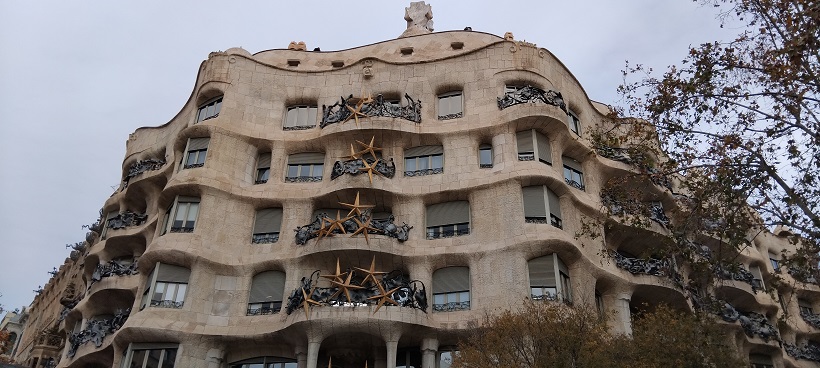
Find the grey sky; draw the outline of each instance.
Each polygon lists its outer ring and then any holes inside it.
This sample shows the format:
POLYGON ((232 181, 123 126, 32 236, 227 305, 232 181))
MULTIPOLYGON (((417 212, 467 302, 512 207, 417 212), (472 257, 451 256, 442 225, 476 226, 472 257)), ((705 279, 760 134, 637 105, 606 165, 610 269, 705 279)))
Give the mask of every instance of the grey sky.
MULTIPOLYGON (((120 182, 126 138, 138 127, 166 124, 181 108, 190 95, 200 62, 211 52, 240 46, 252 53, 274 48, 285 48, 290 41, 305 41, 309 50, 319 46, 324 51, 339 50, 395 38, 405 29, 404 10, 410 0, 364 0, 344 2, 210 1, 0 1, 0 285, 0 304, 11 309, 31 303, 34 288, 47 282, 51 268, 60 266, 69 252, 63 245, 84 240, 82 225, 96 221, 99 209, 120 182)), ((703 8, 688 0, 486 1, 432 1, 436 31, 459 30, 469 25, 475 30, 501 35, 510 30, 516 37, 549 49, 572 71, 592 99, 615 105, 625 59, 662 69, 682 59, 688 45, 728 38, 737 30, 720 29, 712 7, 703 8)))

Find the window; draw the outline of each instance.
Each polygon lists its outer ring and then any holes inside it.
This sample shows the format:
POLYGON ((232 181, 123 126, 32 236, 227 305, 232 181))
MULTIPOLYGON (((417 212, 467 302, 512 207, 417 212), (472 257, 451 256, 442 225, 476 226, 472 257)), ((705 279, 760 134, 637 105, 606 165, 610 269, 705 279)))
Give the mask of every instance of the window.
POLYGON ((427 207, 426 214, 426 227, 427 231, 426 235, 427 239, 434 239, 464 235, 470 234, 470 213, 469 202, 465 201, 454 201, 431 205, 427 207))
POLYGON ((565 182, 569 185, 581 190, 585 190, 585 186, 584 181, 583 172, 581 164, 577 161, 573 159, 566 156, 562 156, 562 158, 564 169, 564 174, 565 182))
POLYGON ((525 222, 529 223, 546 224, 548 223, 555 227, 562 228, 562 219, 560 205, 560 200, 556 194, 544 185, 539 185, 535 186, 530 186, 522 188, 523 196, 524 212, 525 222))
POLYGON ((117 217, 119 215, 118 211, 114 210, 114 211, 108 213, 106 217, 106 219, 102 227, 100 237, 102 239, 106 239, 108 228, 109 221, 113 218, 117 217))
POLYGON ((534 130, 528 130, 517 133, 518 157, 519 161, 532 161, 537 160, 550 166, 552 161, 551 154, 551 146, 546 136, 534 130))
POLYGON ((569 110, 567 115, 568 119, 568 126, 572 132, 579 136, 581 132, 580 127, 580 121, 578 117, 574 112, 570 111, 569 110))
POLYGON ((450 368, 453 363, 454 358, 459 355, 459 351, 453 347, 448 349, 443 348, 438 351, 437 354, 436 364, 435 368, 450 368))
POLYGON ((297 368, 297 364, 296 360, 292 359, 276 357, 258 357, 254 358, 248 359, 230 364, 230 368, 297 368))
POLYGON ((813 311, 812 304, 808 301, 804 299, 798 299, 798 303, 799 309, 801 316, 810 316, 814 314, 813 311))
POLYGON ((445 120, 457 118, 461 118, 463 115, 463 104, 462 91, 456 91, 443 94, 438 96, 438 120, 445 120))
POLYGON ((446 312, 466 310, 470 310, 470 273, 468 267, 447 267, 436 270, 433 275, 433 312, 446 312))
POLYGON ((552 254, 529 260, 528 265, 530 282, 531 296, 533 300, 561 300, 570 304, 572 300, 570 280, 568 274, 568 269, 556 254, 552 254))
POLYGON ((207 102, 199 107, 196 121, 197 123, 206 120, 218 117, 221 109, 222 101, 223 97, 220 96, 207 102))
POLYGON ((770 261, 770 262, 774 271, 778 271, 780 270, 779 257, 776 255, 770 252, 768 253, 770 261))
POLYGON ((164 221, 162 230, 162 234, 169 232, 179 232, 188 233, 193 232, 199 211, 200 199, 195 197, 177 196, 173 204, 167 210, 164 221))
POLYGON ((314 127, 316 125, 318 109, 316 106, 301 105, 299 106, 294 106, 288 107, 284 127, 285 130, 300 130, 314 127))
POLYGON ((273 243, 278 241, 279 237, 282 218, 282 208, 268 208, 259 210, 256 213, 253 230, 252 239, 252 244, 260 244, 273 243))
POLYGON ((773 368, 774 366, 771 357, 767 355, 761 354, 749 354, 750 368, 773 368))
POLYGON ((418 146, 406 150, 404 153, 405 157, 405 176, 420 176, 443 173, 443 146, 418 146))
POLYGON ((601 294, 596 290, 595 293, 595 297, 596 309, 599 315, 599 317, 604 318, 606 314, 603 298, 601 294))
POLYGON ((422 357, 420 349, 417 347, 412 348, 398 349, 396 356, 396 363, 395 368, 422 368, 422 357))
POLYGON ((479 164, 480 168, 493 168, 493 154, 492 145, 488 144, 483 144, 479 146, 479 164))
POLYGON ((285 273, 277 271, 266 271, 258 274, 253 277, 248 304, 247 315, 265 315, 279 312, 282 305, 285 280, 285 273))
POLYGON ((258 154, 255 180, 255 184, 261 184, 266 183, 269 179, 270 174, 271 158, 271 152, 258 154))
POLYGON ((754 278, 752 281, 752 286, 756 289, 762 290, 764 287, 764 285, 760 268, 756 265, 750 265, 749 268, 750 273, 752 274, 754 278))
POLYGON ((178 345, 174 344, 131 344, 126 353, 121 366, 123 368, 174 368, 177 354, 178 345))
POLYGON ((318 182, 322 180, 323 173, 324 153, 300 153, 290 155, 288 159, 288 166, 285 181, 290 183, 295 182, 318 182))
POLYGON ((187 169, 201 167, 204 165, 206 157, 208 145, 209 145, 209 138, 190 138, 187 145, 186 152, 183 163, 183 169, 187 169))
POLYGON ((143 295, 140 310, 148 306, 152 307, 171 308, 181 309, 183 307, 190 274, 190 270, 184 267, 167 264, 158 263, 148 278, 143 295))

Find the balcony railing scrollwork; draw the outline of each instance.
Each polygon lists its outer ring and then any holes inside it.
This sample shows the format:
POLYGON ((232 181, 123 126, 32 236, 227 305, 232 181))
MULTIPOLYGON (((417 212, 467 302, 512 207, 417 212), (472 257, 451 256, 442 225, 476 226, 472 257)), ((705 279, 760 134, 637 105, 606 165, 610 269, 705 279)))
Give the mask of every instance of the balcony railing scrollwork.
POLYGON ((68 344, 67 357, 74 357, 79 346, 88 342, 93 342, 98 349, 102 344, 104 338, 120 329, 129 317, 131 310, 129 308, 117 312, 111 319, 89 320, 85 329, 78 332, 68 335, 68 344))
POLYGON ((721 264, 715 266, 714 273, 716 276, 724 280, 732 280, 741 281, 749 284, 755 293, 762 289, 762 285, 749 270, 739 264, 730 264, 720 265, 721 264))
POLYGON ((109 218, 106 222, 106 227, 110 229, 122 229, 128 227, 138 226, 144 223, 148 218, 147 214, 143 213, 137 213, 127 210, 109 218))
POLYGON ((89 287, 104 278, 112 276, 129 276, 138 274, 138 264, 136 260, 131 261, 133 262, 127 262, 113 261, 106 263, 97 265, 91 277, 91 281, 89 287))
POLYGON ((470 301, 466 301, 462 302, 452 302, 441 304, 433 304, 431 309, 435 312, 448 312, 459 311, 470 310, 470 301))
POLYGON ((405 170, 404 175, 410 177, 423 176, 443 173, 443 168, 433 168, 431 169, 426 169, 410 171, 406 171, 405 170))
POLYGON ((535 224, 549 224, 557 228, 562 229, 562 219, 550 213, 548 221, 546 217, 525 217, 525 222, 535 224))
POLYGON ((256 303, 249 306, 245 314, 249 316, 264 315, 268 315, 272 314, 277 313, 281 310, 282 305, 282 301, 275 301, 277 302, 263 303, 256 303))
POLYGON ((171 300, 154 300, 152 299, 150 303, 151 308, 152 307, 168 308, 177 309, 181 309, 184 305, 184 301, 179 301, 179 302, 171 300))
POLYGON ((300 176, 296 177, 287 177, 285 178, 285 182, 290 183, 296 183, 317 182, 321 182, 322 180, 322 176, 300 176))
POLYGON ((788 354, 796 359, 808 360, 818 362, 820 362, 820 347, 816 344, 810 343, 801 347, 790 344, 784 344, 784 348, 788 354))
POLYGON ((324 128, 331 124, 342 123, 351 119, 355 116, 366 117, 386 117, 399 118, 417 123, 421 123, 421 103, 405 94, 406 105, 402 106, 398 104, 385 101, 383 96, 380 94, 374 99, 371 98, 366 100, 355 101, 352 94, 347 98, 342 97, 341 100, 329 106, 322 105, 323 112, 320 127, 324 128))
POLYGON ((574 180, 567 178, 565 178, 565 182, 569 185, 580 190, 585 190, 585 186, 582 184, 574 180))
POLYGON ((519 104, 540 102, 558 107, 566 113, 567 112, 566 105, 560 92, 552 91, 554 90, 545 91, 542 89, 528 85, 517 87, 513 90, 506 92, 503 97, 497 97, 497 104, 500 110, 519 104))
POLYGON ((252 235, 252 244, 268 244, 278 242, 280 233, 276 232, 274 233, 260 233, 252 235))
POLYGON ((136 162, 129 167, 128 172, 125 176, 123 180, 123 184, 122 189, 125 189, 128 185, 131 179, 147 171, 152 171, 157 170, 164 166, 167 160, 163 159, 147 159, 136 162))

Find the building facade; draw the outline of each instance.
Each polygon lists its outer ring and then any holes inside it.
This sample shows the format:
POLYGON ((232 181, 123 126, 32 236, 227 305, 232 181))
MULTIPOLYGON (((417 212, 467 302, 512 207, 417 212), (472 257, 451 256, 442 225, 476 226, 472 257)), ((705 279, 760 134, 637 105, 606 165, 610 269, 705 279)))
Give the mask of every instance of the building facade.
MULTIPOLYGON (((341 51, 307 51, 303 43, 252 54, 238 47, 210 54, 201 66, 191 96, 180 112, 165 125, 138 129, 127 140, 122 186, 105 202, 100 219, 77 254, 82 282, 47 310, 34 304, 32 310, 57 318, 67 309, 57 326, 64 338, 57 367, 206 367, 213 368, 288 367, 449 367, 460 335, 490 312, 507 309, 527 299, 597 305, 615 331, 629 333, 631 313, 645 305, 667 304, 686 310, 696 305, 675 276, 687 273, 672 260, 640 258, 653 245, 653 233, 666 233, 664 207, 672 205, 671 191, 662 185, 647 186, 647 198, 655 203, 651 226, 643 230, 615 224, 603 237, 590 237, 582 231, 584 221, 603 216, 602 188, 610 177, 636 172, 633 164, 615 148, 595 147, 589 133, 606 125, 607 106, 591 101, 568 69, 552 53, 531 43, 470 30, 432 33, 430 7, 421 2, 406 9, 407 30, 400 38, 341 51)), ((813 367, 820 358, 808 343, 819 326, 820 288, 810 280, 770 293, 757 292, 771 275, 782 272, 776 260, 790 246, 781 233, 757 236, 737 257, 739 263, 713 291, 727 306, 720 312, 734 343, 756 367, 813 367)), ((40 366, 29 357, 21 356, 27 366, 40 366)))

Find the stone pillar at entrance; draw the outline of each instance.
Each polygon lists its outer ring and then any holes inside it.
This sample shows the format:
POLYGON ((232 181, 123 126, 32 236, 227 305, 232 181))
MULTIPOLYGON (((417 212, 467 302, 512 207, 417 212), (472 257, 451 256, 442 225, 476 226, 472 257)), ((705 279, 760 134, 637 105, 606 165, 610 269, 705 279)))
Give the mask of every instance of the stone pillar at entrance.
POLYGON ((396 359, 397 353, 398 339, 390 340, 386 341, 386 368, 396 368, 396 359))
POLYGON ((319 351, 321 345, 321 341, 308 341, 307 364, 307 368, 317 368, 319 351))
POLYGON ((436 353, 438 349, 438 340, 434 338, 426 338, 422 340, 421 350, 422 356, 422 368, 435 368, 436 366, 435 357, 436 359, 436 353))
POLYGON ((297 368, 306 368, 307 366, 307 351, 305 347, 300 345, 295 348, 295 354, 297 362, 297 368))

